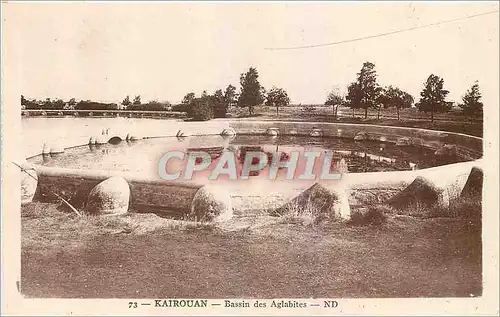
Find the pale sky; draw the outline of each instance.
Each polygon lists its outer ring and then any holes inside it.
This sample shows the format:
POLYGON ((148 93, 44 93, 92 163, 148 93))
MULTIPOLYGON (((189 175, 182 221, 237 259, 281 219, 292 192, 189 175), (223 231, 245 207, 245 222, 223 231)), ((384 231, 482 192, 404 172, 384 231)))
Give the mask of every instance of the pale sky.
POLYGON ((57 3, 43 4, 9 3, 3 5, 6 30, 15 34, 15 52, 20 80, 20 90, 27 97, 72 98, 119 102, 127 95, 141 94, 143 102, 154 99, 178 102, 190 91, 200 94, 204 89, 210 93, 231 83, 239 89, 239 75, 251 66, 257 67, 261 82, 267 89, 274 85, 286 89, 293 103, 324 103, 329 90, 337 84, 343 91, 354 78, 365 60, 375 63, 381 85, 394 85, 409 92, 418 100, 424 81, 432 73, 444 78, 444 87, 450 91, 449 100, 458 101, 475 79, 479 81, 485 105, 498 107, 499 17, 497 13, 451 23, 363 41, 311 49, 272 51, 264 48, 319 44, 367 36, 497 10, 498 2, 462 3, 334 3, 330 2, 306 3, 291 2, 263 3, 123 3, 57 3))

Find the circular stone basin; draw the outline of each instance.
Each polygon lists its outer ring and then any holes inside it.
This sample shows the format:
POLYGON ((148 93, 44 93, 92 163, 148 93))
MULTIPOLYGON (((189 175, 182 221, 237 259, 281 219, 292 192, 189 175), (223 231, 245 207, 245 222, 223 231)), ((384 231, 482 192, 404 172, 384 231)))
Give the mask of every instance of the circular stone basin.
MULTIPOLYGON (((284 136, 238 135, 233 138, 218 136, 194 136, 183 138, 170 137, 143 139, 132 142, 115 139, 111 143, 81 146, 67 149, 64 153, 56 155, 39 155, 29 159, 30 163, 48 166, 79 169, 121 171, 141 173, 141 175, 159 179, 158 166, 161 157, 166 153, 173 150, 189 153, 201 151, 208 153, 213 161, 206 171, 196 172, 195 177, 208 178, 208 172, 214 168, 218 159, 226 150, 234 153, 237 170, 241 170, 246 152, 263 152, 270 159, 263 171, 255 171, 250 174, 251 177, 263 177, 269 168, 274 152, 280 152, 280 161, 288 161, 292 152, 299 152, 298 170, 305 165, 304 151, 319 152, 321 156, 330 151, 333 155, 330 171, 338 171, 344 173, 399 171, 419 169, 466 161, 466 159, 456 156, 439 157, 434 154, 434 150, 422 147, 410 146, 401 147, 391 143, 368 141, 353 141, 348 139, 336 138, 293 136, 284 136)), ((167 165, 169 172, 173 169, 184 171, 186 162, 179 159, 171 159, 167 165)), ((277 178, 284 177, 287 169, 280 169, 277 178)), ((318 158, 316 165, 320 170, 323 160, 318 158)))

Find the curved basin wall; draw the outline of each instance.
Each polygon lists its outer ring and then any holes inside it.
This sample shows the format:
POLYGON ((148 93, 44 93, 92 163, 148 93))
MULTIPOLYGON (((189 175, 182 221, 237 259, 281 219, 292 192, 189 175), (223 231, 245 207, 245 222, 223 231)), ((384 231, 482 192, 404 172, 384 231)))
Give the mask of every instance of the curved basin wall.
POLYGON ((229 124, 240 134, 265 134, 268 129, 277 129, 279 134, 288 135, 292 134, 303 135, 311 135, 312 130, 321 131, 322 137, 340 137, 353 139, 359 133, 366 133, 368 140, 397 143, 401 138, 406 138, 410 145, 423 146, 436 150, 447 144, 452 144, 456 145, 459 155, 469 159, 477 159, 482 157, 483 142, 482 138, 456 133, 433 130, 401 127, 338 123, 299 122, 269 121, 233 121, 229 124))
MULTIPOLYGON (((106 135, 99 131, 92 135, 67 138, 63 137, 49 141, 40 138, 38 145, 28 148, 26 158, 42 153, 43 143, 60 142, 66 148, 88 144, 89 139, 94 136, 100 136, 106 142, 113 138, 118 137, 123 140, 129 135, 133 134, 141 137, 187 137, 193 135, 214 135, 221 134, 231 128, 238 134, 266 134, 270 128, 279 135, 289 134, 308 135, 313 131, 320 137, 338 137, 353 138, 361 132, 365 133, 367 140, 397 142, 401 138, 406 138, 411 144, 436 149, 446 144, 454 144, 457 148, 458 154, 470 159, 476 159, 482 157, 482 138, 455 133, 420 129, 356 124, 258 121, 214 120, 208 122, 186 122, 152 127, 147 125, 131 129, 125 125, 120 131, 108 131, 106 135)), ((34 166, 39 176, 38 193, 43 196, 51 196, 50 191, 84 200, 94 185, 107 178, 117 175, 124 176, 130 184, 131 192, 131 205, 136 209, 158 209, 184 211, 188 210, 195 193, 202 185, 160 181, 156 179, 150 179, 141 175, 106 171, 75 170, 55 167, 34 166)), ((469 162, 459 163, 415 171, 360 173, 343 174, 342 180, 327 185, 340 187, 349 192, 371 189, 391 190, 395 192, 410 183, 418 176, 426 177, 440 186, 446 187, 463 184, 472 167, 482 165, 482 159, 469 162)), ((252 188, 248 185, 246 195, 252 196, 252 188)), ((289 192, 284 196, 290 196, 289 192)))

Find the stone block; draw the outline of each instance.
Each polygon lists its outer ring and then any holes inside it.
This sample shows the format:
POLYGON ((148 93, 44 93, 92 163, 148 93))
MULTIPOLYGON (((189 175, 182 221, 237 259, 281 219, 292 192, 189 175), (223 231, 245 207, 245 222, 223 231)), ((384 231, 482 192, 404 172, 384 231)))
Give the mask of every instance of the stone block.
POLYGON ((219 222, 229 220, 233 215, 233 210, 231 204, 231 199, 229 193, 222 188, 216 185, 205 185, 198 190, 195 195, 191 204, 191 209, 188 215, 188 219, 196 221, 207 222, 219 222))
POLYGON ((347 195, 342 188, 334 189, 330 187, 326 187, 318 183, 316 183, 309 188, 290 201, 272 211, 273 215, 282 215, 292 210, 305 211, 311 212, 318 218, 348 219, 350 216, 350 212, 347 195))
POLYGON ((403 210, 417 205, 429 208, 439 205, 440 206, 445 206, 449 204, 449 201, 446 195, 446 191, 438 187, 428 180, 420 176, 418 176, 413 182, 400 192, 391 198, 388 203, 392 208, 403 210))
POLYGON ((122 177, 114 176, 103 181, 94 187, 89 194, 86 207, 86 212, 90 214, 122 214, 127 213, 129 205, 130 195, 130 187, 126 180, 122 177))
POLYGON ((482 200, 483 175, 483 170, 477 167, 473 167, 461 192, 460 196, 465 198, 469 198, 482 200))
POLYGON ((33 166, 26 162, 23 164, 21 164, 21 204, 25 204, 31 202, 33 199, 37 188, 38 182, 38 176, 36 171, 33 166))

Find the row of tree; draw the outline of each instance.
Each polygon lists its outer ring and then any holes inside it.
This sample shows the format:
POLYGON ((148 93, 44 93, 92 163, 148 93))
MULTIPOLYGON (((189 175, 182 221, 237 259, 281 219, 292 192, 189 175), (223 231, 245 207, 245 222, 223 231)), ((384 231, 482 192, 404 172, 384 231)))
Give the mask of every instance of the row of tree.
POLYGON ((224 92, 220 89, 216 90, 211 96, 205 91, 197 98, 195 93, 191 92, 185 95, 180 105, 173 106, 173 110, 187 112, 188 116, 192 117, 197 120, 203 120, 203 118, 210 119, 214 117, 225 117, 229 107, 234 105, 236 100, 236 86, 228 85, 224 92))
POLYGON ((230 107, 244 107, 248 108, 250 115, 253 115, 255 107, 264 104, 275 107, 278 115, 278 108, 290 104, 290 98, 285 90, 277 87, 273 87, 267 92, 259 82, 257 69, 252 67, 246 72, 241 74, 240 79, 241 88, 238 94, 237 89, 234 85, 228 85, 225 90, 219 89, 210 95, 205 91, 198 97, 192 92, 185 95, 180 105, 171 106, 170 102, 163 102, 153 101, 143 104, 140 96, 135 96, 132 101, 127 95, 121 103, 121 107, 114 103, 109 104, 89 101, 89 100, 77 102, 74 98, 67 102, 61 99, 51 100, 48 98, 44 101, 30 100, 21 95, 21 103, 24 109, 36 109, 59 110, 66 109, 70 110, 74 109, 79 110, 114 110, 118 109, 150 111, 163 110, 170 110, 186 112, 191 117, 196 120, 208 120, 215 117, 225 117, 230 107))
MULTIPOLYGON (((26 99, 22 94, 21 103, 24 109, 42 109, 113 110, 120 109, 150 111, 172 110, 185 112, 196 120, 208 120, 215 117, 225 117, 229 108, 234 107, 248 108, 249 114, 253 116, 256 106, 264 105, 276 108, 276 114, 279 115, 279 109, 290 104, 290 98, 285 90, 274 86, 268 91, 260 84, 258 70, 252 66, 248 71, 240 75, 240 92, 234 85, 228 85, 225 90, 219 89, 210 95, 205 91, 198 97, 192 92, 185 95, 181 104, 172 106, 168 101, 163 102, 153 101, 143 104, 140 95, 135 96, 131 102, 129 95, 121 102, 121 107, 114 103, 104 103, 87 100, 76 101, 74 97, 67 102, 61 99, 52 100, 48 98, 43 101, 26 99)), ((363 109, 366 119, 368 115, 368 109, 378 109, 378 119, 382 108, 396 108, 398 120, 400 119, 400 109, 412 107, 414 103, 414 97, 397 87, 393 86, 382 87, 378 83, 374 64, 370 62, 365 62, 357 76, 356 80, 347 86, 347 94, 343 94, 337 89, 330 92, 324 105, 333 106, 333 113, 336 118, 339 106, 347 106, 351 108, 354 114, 355 109, 363 109)), ((448 112, 452 107, 452 102, 446 100, 449 91, 444 88, 444 80, 438 76, 431 74, 428 78, 420 95, 420 99, 415 105, 419 111, 431 113, 431 121, 434 121, 434 114, 440 112, 448 112)), ((463 103, 459 104, 465 115, 477 117, 481 117, 483 113, 483 106, 477 81, 465 94, 462 99, 463 103)))
POLYGON ((23 109, 34 110, 114 110, 124 109, 129 110, 154 111, 163 111, 171 109, 171 104, 167 101, 161 102, 154 100, 143 104, 139 95, 134 97, 133 101, 130 101, 130 97, 128 96, 121 102, 121 107, 116 103, 106 103, 88 100, 84 100, 76 101, 75 97, 67 101, 60 99, 51 100, 49 97, 44 100, 28 99, 23 95, 21 95, 21 104, 23 109))
POLYGON ((175 110, 187 112, 189 116, 197 120, 207 120, 214 117, 225 117, 229 108, 234 107, 248 108, 249 114, 253 116, 255 107, 264 104, 268 106, 276 107, 277 115, 280 107, 289 105, 290 99, 285 90, 274 86, 268 91, 261 85, 258 79, 259 75, 256 68, 250 67, 248 71, 240 75, 240 92, 238 93, 236 87, 232 85, 228 85, 224 91, 221 89, 216 90, 212 95, 208 95, 204 90, 200 97, 196 97, 195 93, 191 92, 185 95, 181 104, 173 107, 175 110))
MULTIPOLYGON (((333 106, 334 117, 338 116, 338 106, 350 106, 354 114, 355 109, 363 109, 367 119, 369 109, 378 109, 377 118, 380 118, 381 109, 392 108, 396 109, 398 121, 400 118, 400 109, 415 106, 419 111, 430 113, 432 123, 435 113, 447 112, 451 110, 453 103, 445 99, 450 92, 444 88, 444 80, 436 75, 432 74, 428 77, 420 94, 420 100, 416 103, 412 95, 398 87, 390 85, 383 88, 377 81, 377 75, 374 64, 370 62, 365 62, 357 76, 356 80, 347 87, 347 94, 343 94, 337 89, 329 93, 327 100, 324 104, 333 106)), ((192 117, 199 119, 196 113, 201 112, 208 118, 225 116, 228 108, 232 106, 244 107, 248 108, 249 114, 253 116, 256 106, 264 105, 276 108, 276 114, 279 115, 279 109, 290 104, 290 98, 285 90, 274 86, 268 91, 260 84, 257 69, 252 67, 240 76, 240 93, 236 93, 236 88, 229 84, 224 93, 218 89, 213 95, 209 95, 204 91, 198 99, 193 92, 185 96, 179 110, 188 112, 192 117)), ((483 117, 483 106, 477 81, 464 95, 460 104, 463 114, 474 117, 483 117)))
POLYGON ((51 100, 49 97, 44 100, 29 99, 22 95, 21 96, 21 105, 23 109, 34 110, 100 110, 115 110, 119 108, 116 103, 105 103, 88 100, 82 100, 78 101, 74 98, 72 98, 68 101, 64 101, 63 99, 59 99, 51 100))
POLYGON ((133 99, 133 101, 130 101, 130 96, 127 95, 120 105, 122 105, 122 109, 140 111, 165 111, 172 110, 171 102, 165 101, 161 102, 157 100, 153 100, 146 103, 141 103, 141 95, 136 95, 133 99))
MULTIPOLYGON (((338 106, 349 106, 353 111, 356 109, 364 109, 366 119, 368 115, 368 109, 378 109, 378 119, 380 115, 381 108, 396 108, 398 120, 400 119, 400 108, 411 108, 414 104, 414 100, 413 96, 397 87, 392 86, 382 87, 377 82, 377 76, 374 63, 369 62, 365 62, 357 76, 356 81, 349 84, 346 95, 343 95, 337 88, 330 92, 325 103, 333 107, 334 116, 337 117, 338 106)), ((424 87, 420 95, 420 99, 415 105, 418 110, 424 112, 431 114, 431 121, 434 122, 434 114, 440 112, 447 112, 451 110, 453 103, 445 100, 450 91, 444 89, 444 80, 437 75, 431 74, 424 83, 424 87)), ((482 117, 483 113, 483 105, 481 101, 481 94, 479 90, 479 85, 476 81, 473 86, 468 90, 462 98, 462 103, 458 104, 462 109, 463 114, 475 117, 482 117)))

